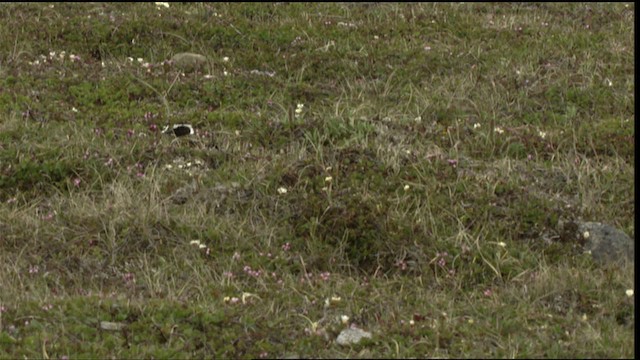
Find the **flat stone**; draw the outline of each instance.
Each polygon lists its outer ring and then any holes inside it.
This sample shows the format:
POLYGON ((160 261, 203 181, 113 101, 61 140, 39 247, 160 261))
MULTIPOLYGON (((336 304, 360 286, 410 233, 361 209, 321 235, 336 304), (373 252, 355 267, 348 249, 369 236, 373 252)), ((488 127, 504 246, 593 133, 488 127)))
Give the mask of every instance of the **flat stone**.
POLYGON ((336 343, 340 345, 345 346, 356 344, 360 342, 363 338, 367 338, 372 339, 372 334, 361 329, 351 327, 353 328, 343 329, 336 339, 336 343))
POLYGON ((634 241, 626 234, 620 230, 612 226, 596 222, 578 222, 578 232, 577 236, 582 238, 584 250, 591 253, 593 260, 601 264, 615 263, 627 260, 633 262, 634 260, 634 241))
POLYGON ((195 70, 200 69, 207 63, 207 59, 204 55, 193 53, 186 52, 184 53, 178 53, 173 56, 171 60, 176 67, 186 71, 191 71, 195 70))
POLYGON ((122 330, 125 326, 125 324, 121 323, 102 321, 100 323, 100 328, 104 330, 111 331, 118 331, 122 330))

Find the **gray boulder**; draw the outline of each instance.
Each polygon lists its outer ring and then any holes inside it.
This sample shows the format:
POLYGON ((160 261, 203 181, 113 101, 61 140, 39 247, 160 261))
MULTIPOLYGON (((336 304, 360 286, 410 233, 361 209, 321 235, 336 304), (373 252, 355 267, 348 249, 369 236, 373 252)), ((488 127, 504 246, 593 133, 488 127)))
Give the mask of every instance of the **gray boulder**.
POLYGON ((596 222, 577 222, 577 236, 581 238, 581 242, 585 251, 590 253, 595 261, 602 264, 614 263, 626 261, 634 262, 634 241, 628 235, 614 227, 609 225, 596 222))

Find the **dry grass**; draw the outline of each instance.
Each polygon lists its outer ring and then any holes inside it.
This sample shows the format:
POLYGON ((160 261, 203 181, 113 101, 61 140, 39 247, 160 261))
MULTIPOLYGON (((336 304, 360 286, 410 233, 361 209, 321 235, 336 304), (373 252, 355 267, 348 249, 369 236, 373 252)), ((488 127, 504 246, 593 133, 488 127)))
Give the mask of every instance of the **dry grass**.
POLYGON ((634 160, 633 4, 172 4, 167 9, 148 4, 11 4, 0 8, 5 27, 0 29, 0 110, 0 357, 235 357, 634 357, 634 315, 632 266, 600 266, 559 235, 559 222, 578 219, 606 222, 634 236, 634 160), (198 51, 209 58, 204 70, 184 73, 163 61, 180 51, 198 51), (348 348, 334 344, 335 337, 350 323, 373 333, 372 340, 348 348), (167 123, 192 123, 198 134, 176 139, 158 132, 167 123), (115 333, 100 328, 103 320, 127 325, 115 333))

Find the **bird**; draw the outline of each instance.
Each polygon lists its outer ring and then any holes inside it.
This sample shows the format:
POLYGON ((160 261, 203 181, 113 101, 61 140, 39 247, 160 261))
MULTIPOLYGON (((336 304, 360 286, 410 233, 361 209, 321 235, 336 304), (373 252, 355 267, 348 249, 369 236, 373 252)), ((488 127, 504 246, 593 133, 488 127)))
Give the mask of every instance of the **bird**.
POLYGON ((173 133, 176 137, 186 136, 184 135, 193 135, 195 132, 192 126, 187 124, 176 124, 172 126, 167 125, 161 132, 165 134, 169 134, 173 133))

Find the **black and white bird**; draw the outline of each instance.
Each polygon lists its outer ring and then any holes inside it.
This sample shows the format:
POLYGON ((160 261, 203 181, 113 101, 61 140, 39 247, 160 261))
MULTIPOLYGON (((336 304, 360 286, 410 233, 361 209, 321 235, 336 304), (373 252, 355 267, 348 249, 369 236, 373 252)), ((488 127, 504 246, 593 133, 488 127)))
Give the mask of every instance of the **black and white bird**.
POLYGON ((167 134, 172 134, 172 133, 177 137, 196 134, 192 126, 187 124, 176 124, 171 126, 167 125, 162 131, 162 133, 167 134))

